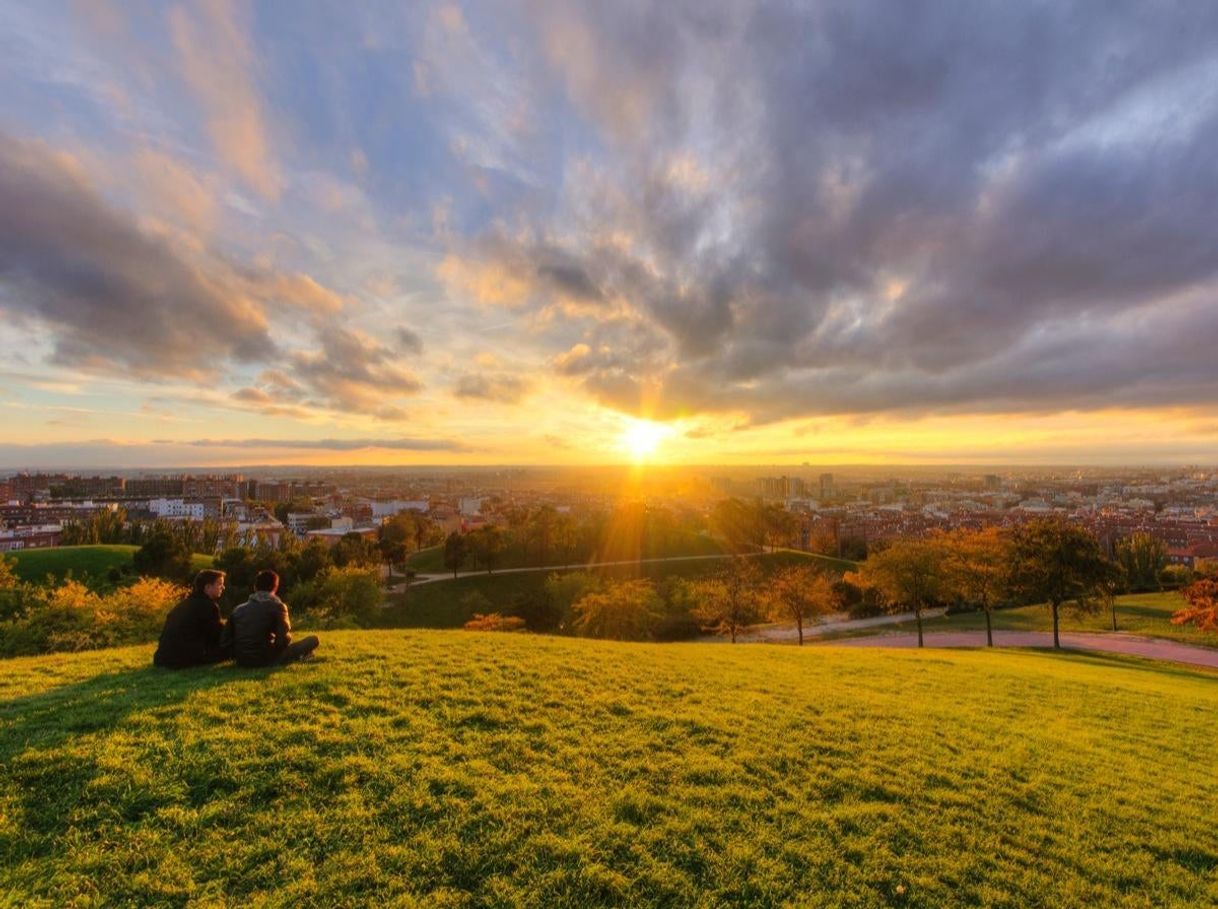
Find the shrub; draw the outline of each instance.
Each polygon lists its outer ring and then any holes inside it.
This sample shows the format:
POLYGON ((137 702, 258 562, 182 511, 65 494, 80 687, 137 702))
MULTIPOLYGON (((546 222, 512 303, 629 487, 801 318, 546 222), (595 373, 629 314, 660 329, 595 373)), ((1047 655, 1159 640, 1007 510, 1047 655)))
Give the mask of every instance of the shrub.
POLYGON ((473 631, 522 632, 526 630, 525 621, 517 616, 504 616, 499 613, 492 613, 488 614, 475 614, 472 619, 464 624, 463 629, 473 631))

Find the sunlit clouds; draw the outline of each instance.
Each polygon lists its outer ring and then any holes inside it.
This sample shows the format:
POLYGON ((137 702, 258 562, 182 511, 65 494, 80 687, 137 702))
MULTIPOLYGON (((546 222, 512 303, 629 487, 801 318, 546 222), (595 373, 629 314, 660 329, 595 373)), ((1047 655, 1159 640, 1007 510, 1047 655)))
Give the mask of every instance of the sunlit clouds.
POLYGON ((585 2, 276 5, 203 0, 166 6, 13 2, 0 9, 0 426, 0 466, 348 461, 501 463, 1213 462, 1218 454, 1218 221, 1211 210, 1218 191, 1218 10, 1208 3, 1120 8, 1104 3, 965 4, 679 2, 628 5, 585 2))

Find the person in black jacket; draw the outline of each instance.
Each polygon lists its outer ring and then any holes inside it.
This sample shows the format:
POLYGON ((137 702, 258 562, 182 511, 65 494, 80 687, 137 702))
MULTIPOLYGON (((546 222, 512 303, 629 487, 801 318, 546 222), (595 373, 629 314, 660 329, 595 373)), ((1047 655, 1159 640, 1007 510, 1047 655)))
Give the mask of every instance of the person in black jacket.
POLYGON ((195 578, 192 592, 168 613, 153 660, 155 666, 166 668, 186 668, 217 663, 229 658, 231 653, 221 642, 223 625, 217 601, 225 589, 225 572, 208 569, 199 572, 195 578))
POLYGON ((310 656, 320 642, 316 636, 310 636, 293 643, 287 607, 276 595, 280 577, 273 571, 265 570, 258 573, 255 580, 255 591, 248 600, 235 608, 225 629, 224 643, 231 643, 233 655, 238 665, 244 667, 259 667, 287 663, 310 656))

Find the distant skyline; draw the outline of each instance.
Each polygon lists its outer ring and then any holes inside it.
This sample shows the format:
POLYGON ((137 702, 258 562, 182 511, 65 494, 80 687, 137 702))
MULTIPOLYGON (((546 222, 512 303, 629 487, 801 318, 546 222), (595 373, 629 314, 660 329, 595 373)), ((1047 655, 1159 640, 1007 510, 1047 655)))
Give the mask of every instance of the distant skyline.
POLYGON ((256 464, 709 464, 1218 465, 1218 6, 1211 3, 1109 3, 625 2, 249 3, 19 2, 0 4, 0 467, 216 467, 256 464))

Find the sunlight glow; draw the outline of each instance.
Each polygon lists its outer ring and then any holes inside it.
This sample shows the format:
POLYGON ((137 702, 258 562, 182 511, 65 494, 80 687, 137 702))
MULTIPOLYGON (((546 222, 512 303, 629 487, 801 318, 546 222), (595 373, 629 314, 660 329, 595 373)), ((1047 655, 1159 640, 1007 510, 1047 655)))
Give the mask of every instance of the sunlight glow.
POLYGON ((671 428, 663 424, 647 420, 631 420, 623 430, 621 437, 621 446, 637 464, 652 458, 660 445, 672 432, 671 428))

